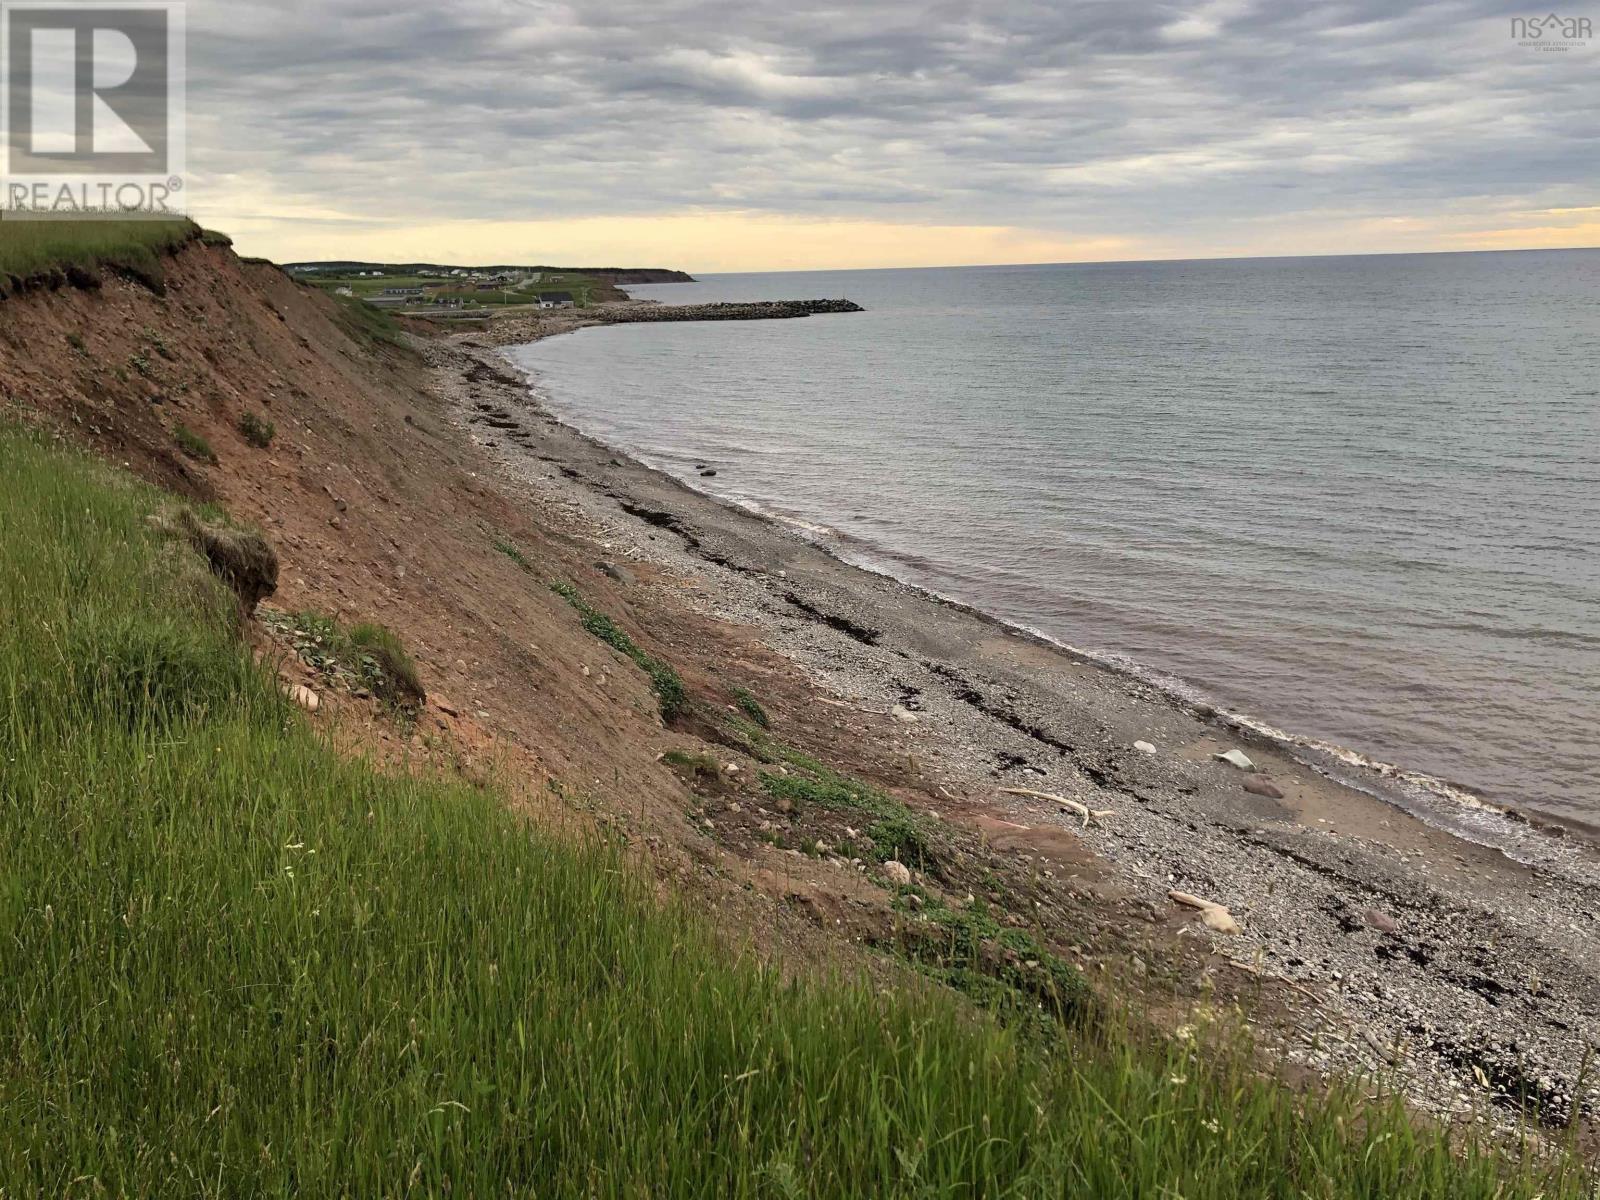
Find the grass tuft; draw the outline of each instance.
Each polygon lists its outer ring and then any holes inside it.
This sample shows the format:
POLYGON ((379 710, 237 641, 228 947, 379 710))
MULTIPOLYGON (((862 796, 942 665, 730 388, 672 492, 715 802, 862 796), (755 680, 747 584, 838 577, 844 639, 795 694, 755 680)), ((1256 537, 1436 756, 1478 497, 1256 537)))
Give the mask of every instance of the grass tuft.
POLYGON ((421 708, 427 697, 415 663, 396 634, 381 625, 363 623, 345 631, 334 618, 306 610, 292 615, 262 610, 262 621, 289 638, 301 660, 316 670, 325 679, 369 694, 402 710, 413 712, 421 708))
POLYGON ((495 550, 513 561, 524 572, 532 574, 534 570, 533 566, 520 547, 508 539, 500 537, 494 537, 492 543, 495 550))
POLYGON ((721 778, 721 767, 717 759, 709 754, 672 749, 662 753, 660 761, 677 772, 693 778, 703 778, 715 780, 721 778))
POLYGON ((240 433, 250 445, 263 449, 269 448, 277 431, 274 423, 255 413, 247 412, 241 416, 239 423, 240 433))
POLYGON ((755 725, 764 730, 770 729, 770 720, 767 713, 751 692, 742 687, 735 687, 733 693, 734 703, 755 725))
POLYGON ((201 435, 180 424, 174 429, 174 440, 182 452, 188 457, 215 466, 219 460, 209 442, 201 435))

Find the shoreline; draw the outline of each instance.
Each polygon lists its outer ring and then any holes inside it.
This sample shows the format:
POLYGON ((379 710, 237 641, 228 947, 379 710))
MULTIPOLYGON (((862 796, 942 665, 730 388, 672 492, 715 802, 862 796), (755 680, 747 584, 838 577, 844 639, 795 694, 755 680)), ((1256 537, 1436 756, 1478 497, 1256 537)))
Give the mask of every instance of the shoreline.
POLYGON ((552 496, 606 532, 599 552, 651 564, 684 581, 681 603, 742 626, 799 666, 828 703, 884 715, 901 708, 912 720, 900 727, 942 793, 1030 837, 1069 835, 1153 905, 1177 889, 1227 904, 1244 928, 1235 938, 1184 930, 1243 971, 1261 971, 1317 996, 1343 1023, 1343 1033, 1316 1021, 1289 1056, 1318 1070, 1403 1071, 1407 1093, 1436 1111, 1465 1113, 1484 1098, 1480 1075, 1502 1099, 1515 1090, 1559 1114, 1600 1110, 1600 1089, 1572 1095, 1600 1024, 1600 860, 1591 847, 1504 820, 1551 851, 1530 863, 1433 827, 1384 800, 1341 783, 1227 713, 1172 697, 1144 679, 964 605, 843 560, 778 520, 709 495, 562 422, 497 349, 598 323, 576 316, 453 338, 497 410, 516 414, 515 431, 478 424, 463 395, 451 404, 460 428, 490 453, 518 489, 552 496), (1002 793, 1014 785, 1064 796, 1111 815, 1086 827, 1055 804, 1002 793), (1275 796, 1246 790, 1247 776, 1211 756, 1242 745, 1270 779, 1275 796), (1136 740, 1157 746, 1154 756, 1133 749, 1136 740))
MULTIPOLYGON (((573 423, 565 409, 547 402, 537 377, 509 359, 545 409, 599 448, 626 457, 672 481, 691 494, 787 532, 848 567, 878 575, 934 601, 968 613, 1106 671, 1124 675, 1213 720, 1239 738, 1266 742, 1288 750, 1306 765, 1342 785, 1379 799, 1451 836, 1508 854, 1527 865, 1564 854, 1567 837, 1581 839, 1600 852, 1600 825, 1487 798, 1473 785, 1368 754, 1360 748, 1322 737, 1297 733, 1262 715, 1212 699, 1204 686, 1119 653, 1082 647, 1046 631, 989 610, 981 602, 950 595, 895 570, 894 556, 862 540, 866 552, 854 553, 849 544, 861 540, 841 530, 811 522, 802 515, 782 512, 759 501, 746 501, 712 490, 652 459, 649 452, 614 443, 573 423)), ((603 318, 579 322, 554 334, 623 322, 603 318)), ((553 334, 541 334, 526 342, 513 342, 505 347, 532 343, 553 334)), ((660 302, 646 299, 629 304, 656 307, 660 302)))

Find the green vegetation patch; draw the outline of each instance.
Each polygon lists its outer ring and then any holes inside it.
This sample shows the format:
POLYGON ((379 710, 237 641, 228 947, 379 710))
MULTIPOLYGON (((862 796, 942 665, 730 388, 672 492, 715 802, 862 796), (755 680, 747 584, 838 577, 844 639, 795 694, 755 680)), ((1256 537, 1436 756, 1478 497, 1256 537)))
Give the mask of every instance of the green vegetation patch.
POLYGON ((91 271, 102 267, 125 271, 159 288, 161 273, 159 258, 201 235, 198 226, 187 220, 8 220, 0 223, 0 271, 24 279, 41 272, 76 267, 91 271))
POLYGON ((761 787, 775 799, 786 799, 798 809, 808 806, 861 814, 873 819, 866 832, 872 843, 870 856, 881 863, 893 859, 918 869, 929 869, 936 861, 933 832, 930 822, 884 791, 862 781, 832 770, 808 755, 768 741, 767 747, 773 758, 790 766, 792 773, 760 772, 761 787))
POLYGON ((387 346, 405 348, 407 344, 399 324, 390 312, 370 305, 358 298, 333 295, 337 320, 343 329, 358 342, 370 346, 387 346))
POLYGON ((514 542, 502 537, 495 537, 492 542, 494 549, 508 558, 526 573, 532 574, 534 570, 533 565, 520 548, 514 542))
POLYGON ((682 775, 686 775, 691 778, 716 779, 721 778, 721 767, 716 758, 707 753, 698 753, 672 748, 661 755, 661 761, 670 768, 682 775))
POLYGON ((262 610, 261 620, 289 638, 300 658, 327 679, 355 690, 365 691, 387 703, 411 712, 420 709, 427 697, 415 663, 396 634, 382 626, 363 622, 347 630, 331 617, 308 611, 290 614, 262 610))
POLYGON ((180 424, 174 430, 174 440, 182 452, 188 457, 215 466, 219 460, 214 450, 206 439, 201 435, 180 424))
POLYGON ((246 412, 240 418, 239 425, 240 433, 250 445, 263 449, 269 448, 276 434, 275 424, 256 413, 246 412))
POLYGON ((551 583, 551 589, 564 598, 579 612, 584 629, 634 661, 645 673, 657 698, 663 719, 670 720, 682 713, 687 705, 687 693, 681 678, 672 667, 644 651, 610 617, 589 605, 573 585, 560 581, 551 583))
POLYGON ((770 729, 770 719, 765 710, 750 691, 742 687, 735 687, 733 693, 734 703, 755 725, 764 730, 770 729))
POLYGON ((1079 1020, 1092 1010, 1092 996, 1080 970, 1049 950, 1030 930, 1001 923, 980 898, 962 907, 951 907, 917 886, 902 889, 894 906, 908 918, 900 930, 900 951, 930 977, 970 995, 975 1001, 1009 1019, 1045 1017, 1054 1022, 1079 1020))

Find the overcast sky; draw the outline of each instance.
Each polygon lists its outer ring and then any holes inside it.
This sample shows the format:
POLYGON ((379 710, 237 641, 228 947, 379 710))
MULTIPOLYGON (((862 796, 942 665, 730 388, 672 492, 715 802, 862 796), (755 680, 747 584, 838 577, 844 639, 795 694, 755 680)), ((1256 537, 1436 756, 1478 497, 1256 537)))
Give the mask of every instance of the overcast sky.
MULTIPOLYGON (((1518 44, 1510 18, 1549 10, 1469 0, 1410 6, 1377 0, 931 4, 908 2, 808 5, 798 0, 618 0, 570 5, 530 0, 191 0, 189 7, 189 202, 198 218, 235 234, 240 250, 286 260, 317 257, 656 264, 702 271, 1600 244, 1600 40, 1557 53, 1518 44)), ((1600 3, 1570 11, 1600 25, 1600 3)))

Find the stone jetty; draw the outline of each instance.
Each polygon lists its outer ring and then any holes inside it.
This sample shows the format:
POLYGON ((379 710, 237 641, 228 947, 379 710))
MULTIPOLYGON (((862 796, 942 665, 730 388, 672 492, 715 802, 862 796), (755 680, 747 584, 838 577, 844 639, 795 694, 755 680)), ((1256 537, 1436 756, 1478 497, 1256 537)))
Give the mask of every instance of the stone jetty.
POLYGON ((818 299, 814 300, 797 300, 713 303, 680 305, 640 304, 605 308, 597 314, 601 323, 619 323, 671 321, 755 320, 797 318, 818 314, 864 312, 861 306, 847 299, 818 299))

